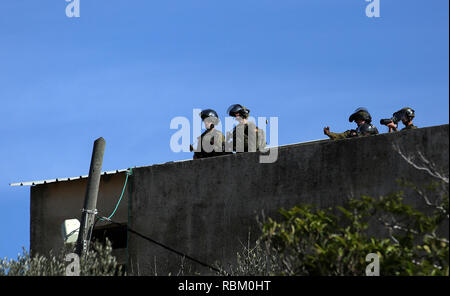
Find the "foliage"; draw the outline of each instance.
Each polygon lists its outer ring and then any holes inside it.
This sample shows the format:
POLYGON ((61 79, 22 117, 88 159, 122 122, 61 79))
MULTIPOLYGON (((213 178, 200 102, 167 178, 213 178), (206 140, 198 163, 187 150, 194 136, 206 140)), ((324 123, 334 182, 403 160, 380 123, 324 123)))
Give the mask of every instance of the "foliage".
MULTIPOLYGON (((23 255, 19 254, 17 260, 10 260, 4 259, 0 260, 0 275, 17 276, 62 276, 66 275, 66 268, 71 262, 65 262, 66 255, 74 252, 73 245, 67 245, 59 254, 55 255, 51 251, 47 257, 39 254, 32 256, 23 248, 23 255)), ((124 272, 117 262, 115 257, 111 255, 112 249, 111 241, 107 240, 105 244, 97 242, 92 243, 89 251, 84 257, 80 258, 80 276, 105 276, 124 275, 124 272)))
POLYGON ((262 234, 254 248, 246 247, 243 253, 238 253, 238 264, 230 273, 235 275, 365 275, 366 267, 371 262, 366 262, 366 256, 370 253, 377 253, 380 259, 380 275, 449 275, 449 241, 437 234, 444 223, 448 226, 448 194, 441 200, 441 204, 430 214, 426 214, 413 208, 403 202, 403 193, 401 192, 377 199, 366 196, 356 199, 351 199, 344 207, 322 209, 309 205, 296 206, 289 210, 280 210, 283 220, 279 222, 269 218, 262 224, 262 234), (377 233, 377 237, 370 236, 368 230, 380 223, 385 226, 385 233, 377 233))
POLYGON ((237 265, 230 264, 228 270, 218 261, 214 263, 220 271, 216 273, 217 275, 242 276, 266 276, 281 273, 280 266, 278 263, 279 257, 273 252, 268 251, 269 244, 264 243, 260 240, 257 240, 254 246, 250 246, 250 235, 249 237, 247 245, 243 245, 243 251, 238 253, 237 254, 237 265))

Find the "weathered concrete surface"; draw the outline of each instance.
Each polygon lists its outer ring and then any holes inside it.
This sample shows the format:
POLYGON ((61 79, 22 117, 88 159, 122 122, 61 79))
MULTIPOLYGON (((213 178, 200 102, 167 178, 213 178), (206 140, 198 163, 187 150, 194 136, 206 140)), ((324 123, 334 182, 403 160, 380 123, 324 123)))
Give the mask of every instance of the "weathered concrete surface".
MULTIPOLYGON (((242 250, 241 243, 246 244, 249 231, 253 240, 258 236, 256 217, 264 211, 266 216, 277 217, 279 208, 288 208, 301 203, 313 203, 324 207, 340 205, 349 197, 362 195, 381 196, 404 189, 397 184, 396 179, 404 178, 418 185, 426 185, 433 179, 424 171, 419 171, 404 161, 394 149, 393 144, 398 145, 406 154, 415 155, 418 150, 448 176, 449 125, 445 125, 390 134, 336 141, 321 141, 280 147, 278 162, 271 164, 259 164, 257 153, 247 153, 193 161, 180 162, 133 169, 125 195, 114 217, 115 222, 127 223, 133 229, 173 248, 210 264, 219 261, 224 265, 235 262, 237 252, 242 250)), ((61 226, 64 219, 80 218, 86 189, 86 179, 31 186, 30 248, 32 253, 47 253, 51 250, 57 252, 63 245, 61 226)), ((147 275, 157 275, 178 274, 181 264, 180 257, 129 232, 128 237, 128 270, 134 274, 147 275)), ((112 175, 102 175, 97 207, 101 215, 108 215, 113 210, 122 190, 125 179, 125 172, 112 175)), ((209 270, 185 260, 186 272, 198 271, 207 275, 209 270)), ((406 202, 422 208, 426 208, 419 198, 409 195, 406 202)), ((119 249, 121 261, 127 258, 124 249, 119 249)), ((380 234, 381 229, 371 229, 374 235, 380 234)), ((448 237, 448 224, 446 231, 448 237)))
MULTIPOLYGON (((417 155, 415 151, 420 151, 448 176, 448 159, 449 129, 447 125, 360 138, 332 141, 327 140, 311 143, 286 146, 279 149, 278 162, 271 164, 259 164, 257 153, 249 153, 160 165, 135 169, 129 189, 130 203, 129 227, 171 247, 210 264, 219 261, 224 265, 235 262, 237 252, 242 250, 241 244, 246 244, 249 231, 254 239, 258 235, 258 229, 255 218, 264 211, 266 216, 277 217, 279 208, 288 208, 301 203, 310 203, 325 207, 342 205, 349 196, 357 197, 362 195, 379 196, 405 189, 399 186, 395 179, 404 178, 420 186, 429 183, 432 179, 427 173, 416 169, 402 159, 394 149, 393 144, 398 145, 406 154, 417 155)), ((142 275, 176 275, 180 269, 182 258, 132 234, 128 234, 129 272, 142 275)), ((209 270, 186 260, 185 268, 207 274, 209 270)), ((424 206, 419 198, 408 198, 406 202, 420 207, 424 206)), ((374 233, 381 231, 375 228, 374 233)))
MULTIPOLYGON (((59 251, 63 246, 63 240, 61 232, 61 226, 64 220, 74 218, 81 219, 81 210, 83 207, 87 183, 87 178, 78 180, 59 182, 39 185, 31 187, 30 208, 30 249, 32 253, 46 254, 52 249, 54 253, 59 251)), ((99 193, 97 201, 97 208, 100 214, 108 216, 114 209, 122 191, 125 179, 125 172, 112 175, 102 175, 99 189, 99 193)), ((128 216, 128 207, 127 209, 128 196, 126 192, 113 219, 120 223, 127 222, 128 216)), ((105 222, 99 222, 96 226, 102 226, 105 222)))

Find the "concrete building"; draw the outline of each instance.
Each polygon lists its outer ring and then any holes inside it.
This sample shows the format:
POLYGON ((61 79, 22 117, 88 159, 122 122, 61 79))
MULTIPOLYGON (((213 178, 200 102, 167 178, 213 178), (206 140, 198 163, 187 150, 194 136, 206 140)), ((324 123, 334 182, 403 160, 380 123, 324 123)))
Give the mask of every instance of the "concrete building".
MULTIPOLYGON (((259 163, 259 153, 244 153, 191 161, 173 162, 145 167, 134 168, 122 201, 113 219, 157 241, 209 264, 220 262, 224 266, 235 262, 237 252, 242 251, 242 244, 246 244, 250 232, 252 241, 259 235, 256 217, 264 212, 266 216, 277 218, 279 209, 301 204, 314 204, 324 207, 335 207, 342 204, 350 197, 365 195, 376 197, 403 190, 396 180, 402 178, 421 186, 428 184, 434 179, 426 170, 417 169, 402 156, 418 157, 418 151, 448 178, 449 124, 382 135, 333 141, 325 140, 278 147, 278 160, 272 164, 259 163)), ((62 248, 61 225, 65 219, 80 218, 87 181, 85 177, 12 184, 13 185, 31 185, 31 203, 30 248, 33 253, 45 253, 62 248)), ((181 265, 181 257, 118 226, 101 222, 96 225, 95 235, 99 237, 106 236, 113 238, 116 255, 132 274, 147 275, 157 275, 177 274, 181 265)), ((103 173, 101 180, 97 208, 100 214, 104 216, 112 212, 124 185, 126 170, 103 173)), ((185 259, 185 268, 205 274, 211 274, 210 270, 185 259)), ((407 195, 406 202, 421 208, 426 208, 423 200, 407 195)), ((370 229, 374 235, 379 235, 383 229, 370 229)))

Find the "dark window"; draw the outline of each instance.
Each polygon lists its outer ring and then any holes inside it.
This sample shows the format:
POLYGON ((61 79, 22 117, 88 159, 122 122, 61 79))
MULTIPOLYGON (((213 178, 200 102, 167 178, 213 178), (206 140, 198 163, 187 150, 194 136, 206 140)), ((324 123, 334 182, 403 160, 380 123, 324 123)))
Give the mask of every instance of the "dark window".
POLYGON ((112 244, 113 249, 127 248, 127 225, 125 224, 123 225, 112 225, 97 227, 93 230, 92 235, 92 241, 98 241, 102 243, 106 243, 106 237, 112 244))

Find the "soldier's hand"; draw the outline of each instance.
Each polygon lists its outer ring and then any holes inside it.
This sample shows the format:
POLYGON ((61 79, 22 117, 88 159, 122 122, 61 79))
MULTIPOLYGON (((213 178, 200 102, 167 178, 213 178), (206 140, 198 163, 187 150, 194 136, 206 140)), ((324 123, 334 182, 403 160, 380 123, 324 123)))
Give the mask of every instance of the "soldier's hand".
POLYGON ((323 130, 325 135, 329 135, 330 131, 330 130, 329 126, 326 126, 326 128, 325 126, 323 130))
POLYGON ((397 127, 395 123, 393 122, 389 122, 391 123, 387 124, 388 129, 389 127, 389 132, 396 131, 397 129, 397 127))

